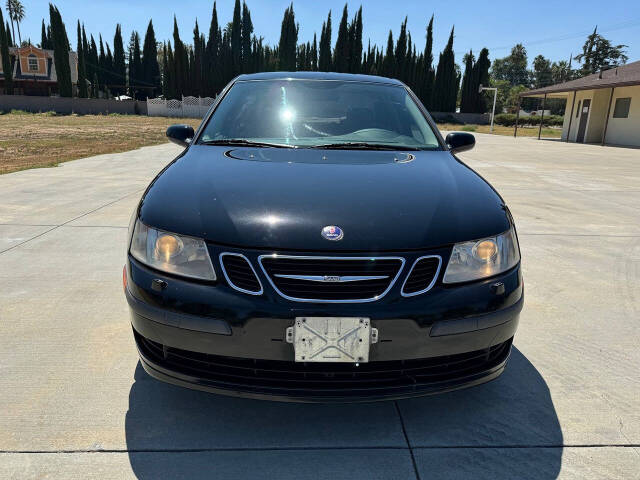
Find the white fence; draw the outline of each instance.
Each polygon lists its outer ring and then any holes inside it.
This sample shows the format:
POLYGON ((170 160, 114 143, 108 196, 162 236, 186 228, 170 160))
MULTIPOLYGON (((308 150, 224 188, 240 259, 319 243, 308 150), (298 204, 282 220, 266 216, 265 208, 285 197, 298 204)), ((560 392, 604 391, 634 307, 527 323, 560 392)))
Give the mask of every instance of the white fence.
POLYGON ((213 103, 215 99, 211 97, 201 97, 183 96, 181 100, 174 99, 168 100, 160 98, 147 99, 147 111, 149 116, 178 117, 202 118, 213 103))

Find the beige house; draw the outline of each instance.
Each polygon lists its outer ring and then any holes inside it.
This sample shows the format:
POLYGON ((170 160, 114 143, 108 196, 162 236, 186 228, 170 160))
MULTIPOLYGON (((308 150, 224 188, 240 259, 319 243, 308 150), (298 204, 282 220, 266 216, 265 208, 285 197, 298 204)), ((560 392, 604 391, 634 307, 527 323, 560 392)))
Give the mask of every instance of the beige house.
MULTIPOLYGON (((53 50, 44 50, 31 45, 20 47, 10 47, 9 52, 12 71, 14 94, 33 95, 48 95, 55 94, 58 89, 53 50)), ((78 58, 76 52, 69 51, 69 61, 71 69, 71 80, 75 91, 78 79, 78 58)), ((2 69, 2 63, 0 57, 0 93, 4 93, 4 75, 2 69)))
POLYGON ((576 80, 524 92, 519 96, 543 98, 543 103, 548 98, 566 98, 567 101, 563 125, 562 140, 569 142, 602 144, 640 147, 640 61, 596 73, 576 80))

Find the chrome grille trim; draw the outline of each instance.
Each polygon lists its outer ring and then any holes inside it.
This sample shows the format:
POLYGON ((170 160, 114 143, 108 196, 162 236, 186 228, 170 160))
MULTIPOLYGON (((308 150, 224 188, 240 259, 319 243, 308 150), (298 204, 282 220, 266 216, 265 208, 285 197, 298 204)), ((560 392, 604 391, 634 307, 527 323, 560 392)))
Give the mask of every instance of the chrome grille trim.
POLYGON ((389 276, 385 275, 359 276, 335 276, 338 278, 335 280, 330 280, 326 278, 329 276, 309 275, 297 275, 277 274, 272 275, 281 278, 285 278, 309 281, 322 282, 333 282, 338 283, 351 282, 371 280, 379 280, 389 278, 389 276))
POLYGON ((229 285, 234 289, 243 293, 251 295, 262 295, 264 291, 262 283, 257 273, 250 260, 244 255, 239 253, 227 252, 222 252, 219 256, 219 261, 221 269, 226 280, 229 285), (259 291, 247 290, 237 286, 232 282, 226 271, 224 264, 222 260, 224 256, 235 256, 243 258, 247 263, 251 269, 260 287, 259 291))
POLYGON ((410 297, 418 295, 425 293, 430 290, 434 286, 438 279, 442 265, 442 257, 438 255, 426 255, 417 258, 412 265, 407 274, 401 288, 401 295, 404 297, 410 297), (431 282, 425 289, 415 292, 409 293, 405 293, 404 290, 405 286, 413 271, 416 265, 422 260, 429 258, 438 258, 438 266, 435 274, 431 282))
POLYGON ((258 262, 265 276, 274 290, 282 297, 288 300, 297 302, 318 303, 362 303, 373 302, 382 299, 391 290, 402 273, 406 262, 405 257, 389 256, 380 257, 364 256, 353 257, 333 256, 301 256, 291 255, 266 254, 258 256, 258 262), (304 260, 400 260, 400 265, 396 274, 390 282, 386 290, 376 297, 360 299, 342 299, 338 300, 322 299, 313 299, 293 297, 287 295, 280 291, 263 265, 263 258, 278 258, 304 260))

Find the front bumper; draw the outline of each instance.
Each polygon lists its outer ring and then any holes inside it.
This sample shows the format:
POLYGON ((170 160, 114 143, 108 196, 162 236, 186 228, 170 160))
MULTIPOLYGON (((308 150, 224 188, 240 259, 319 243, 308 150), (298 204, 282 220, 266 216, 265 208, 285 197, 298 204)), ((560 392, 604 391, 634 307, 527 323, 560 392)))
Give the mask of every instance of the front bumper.
POLYGON ((426 294, 404 299, 391 293, 383 301, 365 304, 298 304, 286 301, 267 291, 258 297, 241 294, 222 284, 215 286, 183 280, 158 273, 129 258, 127 266, 128 280, 126 294, 131 310, 131 319, 142 365, 152 377, 182 386, 231 395, 298 401, 365 401, 425 395, 479 384, 497 377, 505 367, 523 303, 523 285, 519 266, 504 274, 486 281, 452 287, 439 285, 426 294), (349 364, 295 364, 293 347, 284 340, 285 332, 297 316, 366 316, 379 332, 379 342, 371 347, 369 363, 358 366, 349 364), (167 282, 165 290, 155 291, 152 287, 154 278, 167 282), (496 294, 491 288, 498 281, 505 285, 504 293, 496 294))

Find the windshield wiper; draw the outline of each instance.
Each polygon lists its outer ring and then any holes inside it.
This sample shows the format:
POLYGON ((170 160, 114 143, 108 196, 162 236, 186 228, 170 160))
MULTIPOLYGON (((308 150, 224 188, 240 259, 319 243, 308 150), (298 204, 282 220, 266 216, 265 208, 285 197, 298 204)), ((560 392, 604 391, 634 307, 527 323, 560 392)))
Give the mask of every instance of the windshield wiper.
POLYGON ((335 143, 315 145, 310 148, 323 149, 348 149, 371 150, 389 150, 398 151, 407 150, 414 151, 419 150, 419 148, 410 146, 387 144, 360 142, 344 142, 340 143, 335 143))
POLYGON ((273 143, 263 142, 259 142, 243 139, 215 139, 213 140, 206 140, 199 142, 199 144, 206 145, 238 146, 266 147, 281 148, 295 148, 295 146, 291 145, 273 143))

